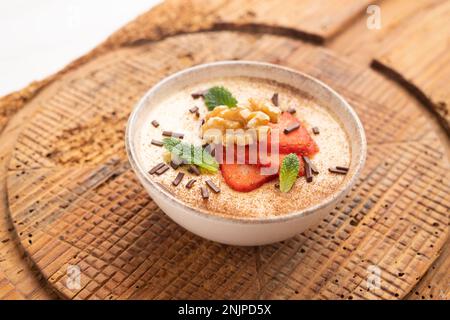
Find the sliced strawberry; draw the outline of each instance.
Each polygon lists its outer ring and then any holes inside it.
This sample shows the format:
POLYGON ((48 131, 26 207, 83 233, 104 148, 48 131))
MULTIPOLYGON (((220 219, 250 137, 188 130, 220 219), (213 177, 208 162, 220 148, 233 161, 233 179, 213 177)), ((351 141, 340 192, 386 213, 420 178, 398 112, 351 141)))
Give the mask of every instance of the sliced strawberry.
MULTIPOLYGON (((270 124, 272 129, 278 129, 279 135, 279 153, 294 153, 303 155, 307 156, 311 156, 318 152, 319 148, 315 142, 311 137, 303 124, 293 115, 287 112, 281 114, 279 122, 275 124, 270 124), (299 128, 287 134, 283 130, 296 123, 300 124, 299 128)), ((271 134, 270 132, 268 142, 268 150, 271 150, 271 134)))
MULTIPOLYGON (((226 148, 222 148, 223 151, 218 160, 222 160, 221 171, 225 181, 231 188, 237 191, 246 192, 252 191, 267 182, 275 178, 278 174, 280 166, 285 156, 290 153, 296 153, 300 161, 300 165, 299 176, 304 175, 304 164, 301 155, 311 156, 319 151, 318 147, 305 128, 296 117, 286 112, 281 115, 279 123, 275 124, 271 124, 272 129, 278 129, 280 134, 279 139, 279 153, 266 156, 268 159, 259 154, 251 159, 254 163, 256 157, 257 164, 248 164, 250 159, 249 154, 253 149, 245 146, 245 153, 240 159, 246 164, 237 164, 237 147, 234 145, 235 151, 231 161, 226 161, 226 148), (263 175, 261 171, 267 166, 274 166, 278 168, 277 173, 269 175, 263 175), (284 134, 284 129, 296 123, 300 123, 300 127, 288 134, 284 134)), ((269 133, 267 147, 267 151, 271 151, 271 133, 269 133)))
MULTIPOLYGON (((274 154, 269 156, 269 160, 267 163, 261 164, 258 166, 265 167, 274 166, 278 167, 278 173, 281 166, 283 160, 288 154, 274 154)), ((297 156, 299 160, 300 167, 299 168, 299 176, 304 176, 305 173, 304 168, 304 162, 302 158, 302 156, 297 154, 297 156)))
POLYGON ((215 153, 219 158, 222 157, 222 163, 227 164, 260 164, 258 149, 258 145, 254 145, 251 147, 247 145, 244 147, 239 147, 233 144, 234 152, 233 156, 228 154, 229 159, 227 159, 227 149, 228 147, 223 147, 222 154, 215 153), (243 153, 238 157, 239 152, 243 153), (253 153, 251 157, 250 153, 253 153))
POLYGON ((237 191, 244 192, 248 192, 258 188, 264 184, 264 183, 269 181, 276 177, 276 175, 262 175, 260 167, 256 165, 240 164, 221 164, 221 171, 225 181, 231 188, 237 191))

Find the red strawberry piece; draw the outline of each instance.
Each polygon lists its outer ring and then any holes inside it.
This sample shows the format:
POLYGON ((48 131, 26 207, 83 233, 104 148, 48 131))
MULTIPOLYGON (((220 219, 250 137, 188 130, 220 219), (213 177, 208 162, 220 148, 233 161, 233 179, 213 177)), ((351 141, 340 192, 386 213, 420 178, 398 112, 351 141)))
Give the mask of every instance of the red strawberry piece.
POLYGON ((248 192, 254 190, 276 177, 276 175, 262 175, 260 167, 256 165, 240 164, 221 164, 221 171, 225 181, 231 188, 237 191, 244 192, 248 192))
MULTIPOLYGON (((303 124, 293 115, 287 112, 281 114, 279 122, 275 124, 270 124, 272 129, 278 129, 279 135, 279 153, 294 153, 303 155, 307 156, 311 156, 318 152, 319 148, 315 142, 311 137, 303 124), (283 130, 296 123, 300 124, 299 128, 287 134, 283 130)), ((271 137, 269 134, 268 145, 268 150, 271 150, 271 137)))
POLYGON ((253 145, 250 147, 249 145, 241 146, 233 145, 234 150, 227 156, 227 148, 229 152, 231 147, 223 147, 222 152, 220 155, 216 152, 219 158, 222 157, 222 163, 227 164, 259 164, 260 160, 259 161, 259 156, 258 145, 253 145), (239 158, 238 156, 239 153, 239 158))

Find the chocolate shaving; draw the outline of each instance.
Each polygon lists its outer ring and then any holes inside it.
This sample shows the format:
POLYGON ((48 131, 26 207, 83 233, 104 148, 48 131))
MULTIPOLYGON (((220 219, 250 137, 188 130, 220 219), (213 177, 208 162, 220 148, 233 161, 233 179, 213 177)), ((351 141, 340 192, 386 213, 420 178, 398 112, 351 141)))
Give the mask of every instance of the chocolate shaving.
POLYGON ((164 165, 155 172, 158 175, 160 175, 166 172, 169 168, 169 166, 168 166, 164 164, 164 165))
POLYGON ((329 168, 329 172, 339 174, 343 174, 343 175, 347 174, 348 171, 342 170, 340 170, 336 168, 329 168))
POLYGON ((289 107, 287 111, 288 113, 292 114, 296 113, 296 109, 292 107, 289 107))
POLYGON ((199 91, 201 92, 192 93, 191 95, 193 99, 204 98, 204 94, 205 95, 207 91, 199 91))
POLYGON ((171 131, 163 131, 162 134, 163 136, 179 138, 179 139, 183 139, 184 138, 184 134, 180 133, 175 133, 171 131))
POLYGON ((287 134, 288 134, 296 130, 300 127, 300 124, 299 123, 295 123, 291 125, 284 129, 284 133, 287 134))
POLYGON ((155 128, 159 127, 159 122, 155 120, 154 119, 151 123, 155 128))
POLYGON ((180 133, 172 133, 172 136, 176 138, 183 139, 184 138, 184 134, 180 133))
POLYGON ((318 133, 319 135, 320 131, 318 127, 313 127, 312 129, 313 133, 317 135, 318 133))
POLYGON ((191 113, 197 113, 199 109, 197 106, 195 106, 189 109, 190 114, 191 113))
POLYGON ((307 163, 311 169, 312 173, 316 174, 320 173, 319 172, 317 168, 307 156, 302 156, 303 159, 305 163, 307 163))
POLYGON ((279 104, 278 95, 279 97, 278 93, 274 93, 271 99, 272 103, 276 106, 280 105, 279 104))
POLYGON ((151 144, 159 147, 161 147, 165 144, 163 142, 158 140, 152 139, 151 144))
POLYGON ((160 163, 158 164, 152 168, 149 172, 150 175, 154 174, 156 171, 165 165, 164 163, 160 163))
POLYGON ((182 180, 184 176, 184 173, 180 172, 179 172, 176 177, 172 183, 174 186, 178 186, 179 184, 182 180))
POLYGON ((202 146, 206 152, 208 152, 210 155, 215 156, 215 145, 213 144, 209 144, 207 143, 202 146))
POLYGON ((305 161, 305 173, 306 181, 309 183, 313 181, 312 171, 311 167, 308 162, 305 161))
POLYGON ((170 161, 170 165, 174 170, 178 169, 178 168, 182 163, 182 161, 176 160, 172 160, 170 161))
POLYGON ((219 193, 220 192, 220 188, 215 185, 210 179, 206 180, 205 182, 208 186, 209 187, 216 193, 219 193))
POLYGON ((196 167, 198 166, 192 165, 190 165, 188 169, 188 173, 189 172, 198 176, 199 174, 200 176, 200 170, 196 167))
POLYGON ((195 179, 192 179, 186 184, 186 188, 191 189, 195 183, 196 181, 195 179))
POLYGON ((206 200, 207 199, 209 198, 209 192, 207 188, 205 187, 200 187, 201 193, 202 198, 206 200))

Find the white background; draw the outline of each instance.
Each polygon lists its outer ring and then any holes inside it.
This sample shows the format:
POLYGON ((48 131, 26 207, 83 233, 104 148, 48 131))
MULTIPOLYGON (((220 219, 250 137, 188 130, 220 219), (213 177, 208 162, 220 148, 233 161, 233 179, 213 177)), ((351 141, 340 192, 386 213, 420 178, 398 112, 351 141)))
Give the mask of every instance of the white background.
POLYGON ((87 52, 105 39, 109 35, 140 14, 145 12, 160 1, 156 0, 0 0, 0 96, 22 88, 32 81, 41 79, 57 71, 73 60, 87 52))

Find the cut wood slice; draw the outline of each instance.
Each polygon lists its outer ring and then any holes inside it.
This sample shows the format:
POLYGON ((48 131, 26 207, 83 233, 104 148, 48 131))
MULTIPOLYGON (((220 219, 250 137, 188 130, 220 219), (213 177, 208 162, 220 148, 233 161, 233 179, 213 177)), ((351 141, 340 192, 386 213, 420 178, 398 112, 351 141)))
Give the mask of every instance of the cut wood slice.
POLYGON ((420 11, 394 31, 389 34, 383 42, 384 46, 380 49, 373 62, 372 66, 397 80, 429 107, 437 116, 450 135, 450 92, 447 87, 450 77, 450 60, 449 49, 450 29, 448 25, 450 13, 450 1, 441 1, 427 10, 420 11))
POLYGON ((34 109, 33 117, 24 124, 12 149, 7 184, 8 210, 22 248, 50 286, 64 298, 85 299, 167 298, 180 299, 333 298, 337 299, 402 298, 410 292, 435 260, 448 235, 449 173, 445 149, 438 137, 440 129, 409 94, 372 70, 356 66, 329 53, 281 36, 258 36, 233 32, 210 32, 176 36, 162 41, 114 50, 61 77, 44 89, 26 106, 34 109), (197 63, 236 58, 275 62, 274 52, 285 52, 283 48, 289 48, 284 64, 317 77, 341 93, 353 106, 364 124, 369 143, 367 163, 361 177, 349 195, 316 228, 282 243, 262 247, 258 249, 231 247, 206 241, 182 229, 166 217, 147 194, 129 167, 123 145, 123 130, 130 110, 149 87, 168 74, 197 63), (68 265, 79 266, 81 273, 81 286, 74 289, 67 288, 68 265), (374 267, 379 268, 383 285, 378 290, 367 290, 367 275, 374 267), (28 234, 33 234, 31 243, 28 234))

